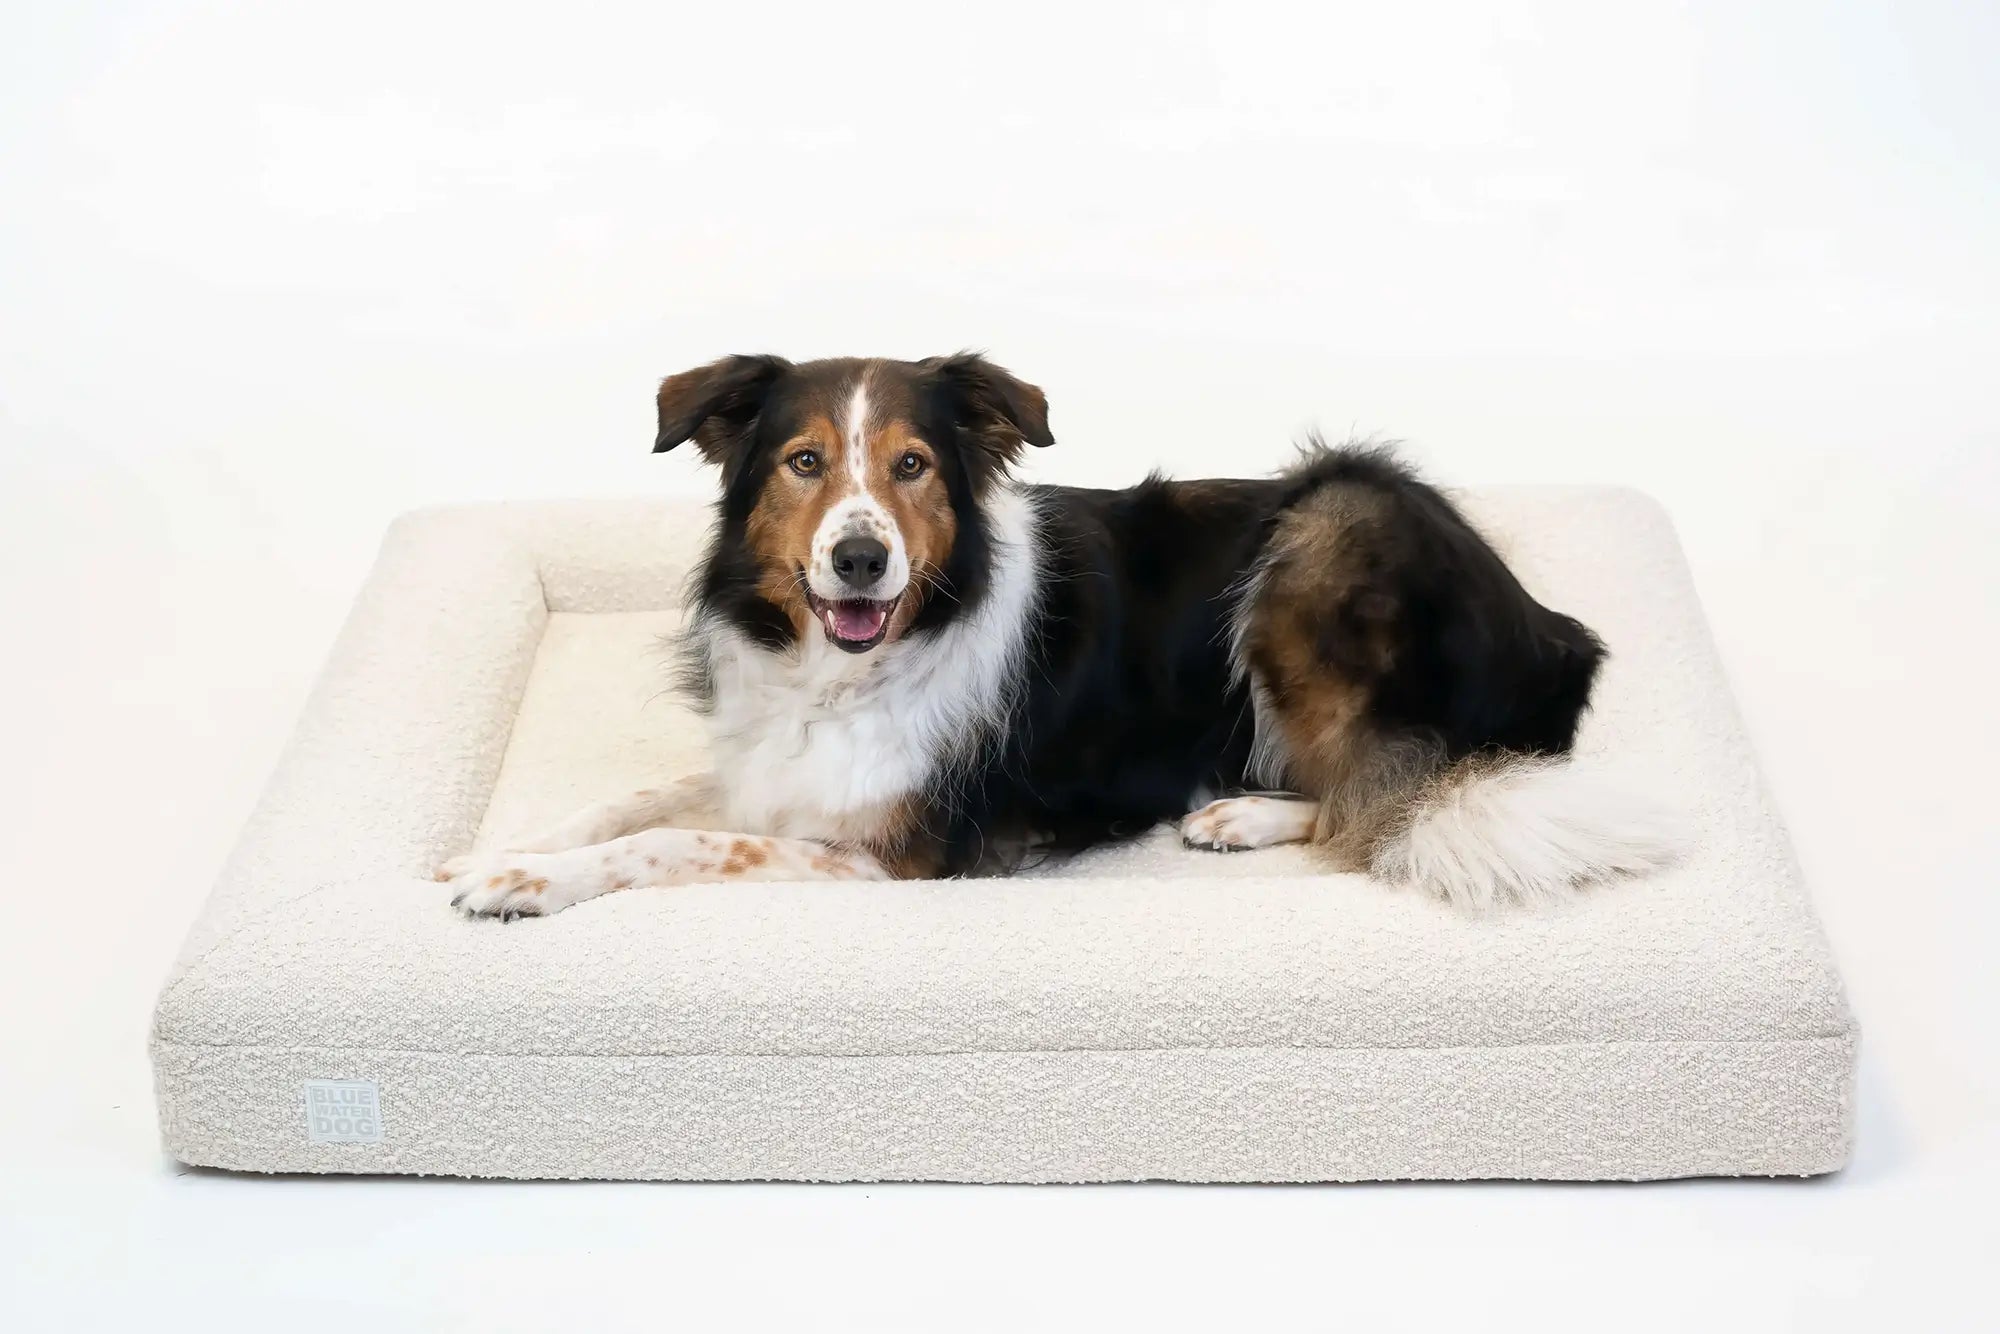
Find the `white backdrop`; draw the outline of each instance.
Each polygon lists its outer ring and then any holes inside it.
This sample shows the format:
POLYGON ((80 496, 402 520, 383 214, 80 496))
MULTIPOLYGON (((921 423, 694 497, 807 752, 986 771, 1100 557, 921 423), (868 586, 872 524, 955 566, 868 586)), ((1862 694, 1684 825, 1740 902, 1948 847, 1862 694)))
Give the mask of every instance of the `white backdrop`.
POLYGON ((2000 9, 1973 4, 737 5, 418 6, 352 3, 10 4, 0 23, 0 873, 13 904, 1 976, 9 1210, 0 1213, 0 1288, 65 1311, 84 1298, 166 1309, 208 1283, 203 1247, 240 1247, 231 1312, 315 1293, 320 1315, 484 1303, 516 1319, 620 1309, 624 1282, 678 1256, 678 1285, 777 1284, 761 1300, 826 1320, 822 1297, 935 1320, 997 1258, 1027 1301, 1082 1313, 1107 1270, 1126 1316, 1247 1312, 1309 1283, 1307 1314, 1476 1316, 1509 1298, 1594 1301, 1647 1293, 1641 1318, 1971 1312, 1940 1271, 1971 1256, 1960 1218, 2000 1183, 2000 1082, 1994 1066, 1996 501, 2000 472, 2000 9), (1866 1036, 1861 1158, 1846 1177, 1809 1187, 1005 1192, 264 1185, 171 1175, 154 1153, 142 1039, 152 989, 270 762, 389 516, 437 500, 702 489, 692 454, 649 455, 656 378, 727 351, 918 356, 971 345, 1046 387, 1059 444, 1032 461, 1043 478, 1119 484, 1156 465, 1187 475, 1267 470, 1306 425, 1397 436, 1442 481, 1609 481, 1647 488, 1674 511, 1774 787, 1850 978, 1866 1036), (316 1212, 342 1230, 287 1264, 269 1259, 316 1212))

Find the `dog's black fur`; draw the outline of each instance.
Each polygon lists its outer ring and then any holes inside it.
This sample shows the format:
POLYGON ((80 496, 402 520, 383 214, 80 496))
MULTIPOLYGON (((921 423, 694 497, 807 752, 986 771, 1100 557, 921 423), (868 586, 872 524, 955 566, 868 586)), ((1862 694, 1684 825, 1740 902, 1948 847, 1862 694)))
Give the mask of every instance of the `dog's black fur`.
POLYGON ((1277 517, 1324 488, 1364 488, 1390 500, 1396 520, 1353 537, 1368 544, 1371 582, 1323 608, 1320 645, 1328 670, 1352 678, 1372 674, 1352 650, 1363 638, 1356 605, 1391 608, 1396 667, 1369 680, 1372 713, 1382 731, 1422 733, 1448 762, 1490 749, 1548 754, 1568 752, 1604 651, 1587 627, 1538 604, 1450 503, 1383 448, 1315 446, 1291 471, 1276 479, 1175 482, 1156 476, 1123 491, 1036 486, 1043 552, 1042 596, 1031 634, 1032 666, 1016 722, 997 738, 940 831, 954 870, 972 866, 995 832, 1031 829, 1065 850, 1137 833, 1186 812, 1191 792, 1239 790, 1256 784, 1249 766, 1253 728, 1249 691, 1230 654, 1233 591, 1265 549, 1277 517))

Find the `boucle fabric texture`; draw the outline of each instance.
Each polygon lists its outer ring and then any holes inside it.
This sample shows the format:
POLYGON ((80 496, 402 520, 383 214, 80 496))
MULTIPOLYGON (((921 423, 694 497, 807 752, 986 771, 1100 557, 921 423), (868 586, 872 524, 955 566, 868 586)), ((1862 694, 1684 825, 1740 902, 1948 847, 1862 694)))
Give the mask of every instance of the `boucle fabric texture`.
POLYGON ((398 520, 257 810, 188 938, 159 999, 151 1042, 164 1143, 183 1162, 243 1170, 600 1178, 1290 1181, 1486 1177, 1593 1179, 1831 1172, 1849 1159, 1856 1027, 1785 837, 1767 801, 1669 523, 1655 503, 1627 491, 1536 487, 1473 492, 1460 498, 1536 595, 1598 629, 1612 651, 1579 751, 1655 778, 1685 806, 1696 832, 1684 862, 1662 875, 1600 887, 1552 910, 1466 913, 1357 876, 1324 874, 1296 847, 1227 855, 1183 850, 1171 830, 1009 878, 942 882, 715 885, 629 891, 514 925, 460 918, 429 875, 442 858, 543 824, 588 801, 705 768, 701 726, 667 691, 667 636, 709 520, 693 503, 585 502, 466 507, 398 520), (315 1139, 307 1083, 365 1080, 379 1103, 373 1143, 315 1139))

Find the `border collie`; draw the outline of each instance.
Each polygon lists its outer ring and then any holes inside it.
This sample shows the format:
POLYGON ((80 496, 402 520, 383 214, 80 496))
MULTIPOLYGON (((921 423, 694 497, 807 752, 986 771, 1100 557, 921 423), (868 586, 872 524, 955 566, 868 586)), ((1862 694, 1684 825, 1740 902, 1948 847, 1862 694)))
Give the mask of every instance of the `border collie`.
POLYGON ((540 916, 617 889, 705 881, 941 877, 1004 869, 1026 854, 1075 850, 1177 820, 1189 846, 1226 851, 1309 841, 1333 869, 1365 871, 1465 906, 1547 901, 1589 882, 1646 871, 1670 859, 1675 838, 1659 812, 1565 762, 1605 650, 1587 627, 1536 602, 1446 498, 1380 448, 1310 446, 1287 472, 1263 480, 1145 481, 1123 491, 1015 484, 1009 470, 1025 446, 1052 445, 1045 394, 977 354, 913 361, 735 356, 666 379, 659 389, 656 453, 690 441, 720 473, 719 519, 696 581, 683 643, 684 686, 711 725, 714 771, 594 806, 506 851, 457 857, 440 870, 468 914, 540 916))

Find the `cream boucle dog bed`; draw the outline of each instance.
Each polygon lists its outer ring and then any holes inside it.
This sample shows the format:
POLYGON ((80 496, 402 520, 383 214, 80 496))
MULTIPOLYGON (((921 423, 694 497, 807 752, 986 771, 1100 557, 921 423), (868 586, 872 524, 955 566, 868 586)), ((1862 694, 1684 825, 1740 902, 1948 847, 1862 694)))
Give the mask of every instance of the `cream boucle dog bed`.
POLYGON ((1855 1030, 1827 948, 1758 777, 1668 523, 1654 504, 1625 492, 1533 489, 1471 494, 1467 505, 1534 592, 1597 628, 1613 652, 1580 746, 1669 775, 1699 824, 1694 852, 1671 874, 1603 888, 1552 912, 1467 915, 1357 877, 1319 875, 1296 848, 1226 856, 1182 850, 1170 830, 1027 877, 959 882, 708 886, 626 892, 513 926, 459 917, 429 875, 443 857, 549 821, 593 799, 704 767, 698 725, 665 691, 663 637, 707 520, 696 505, 585 502, 418 513, 397 523, 265 796, 183 949, 158 1004, 152 1043, 164 1144, 184 1162, 248 1170, 542 1177, 1061 1180, 1137 1179, 1618 1178, 1830 1172, 1849 1157, 1855 1030))

